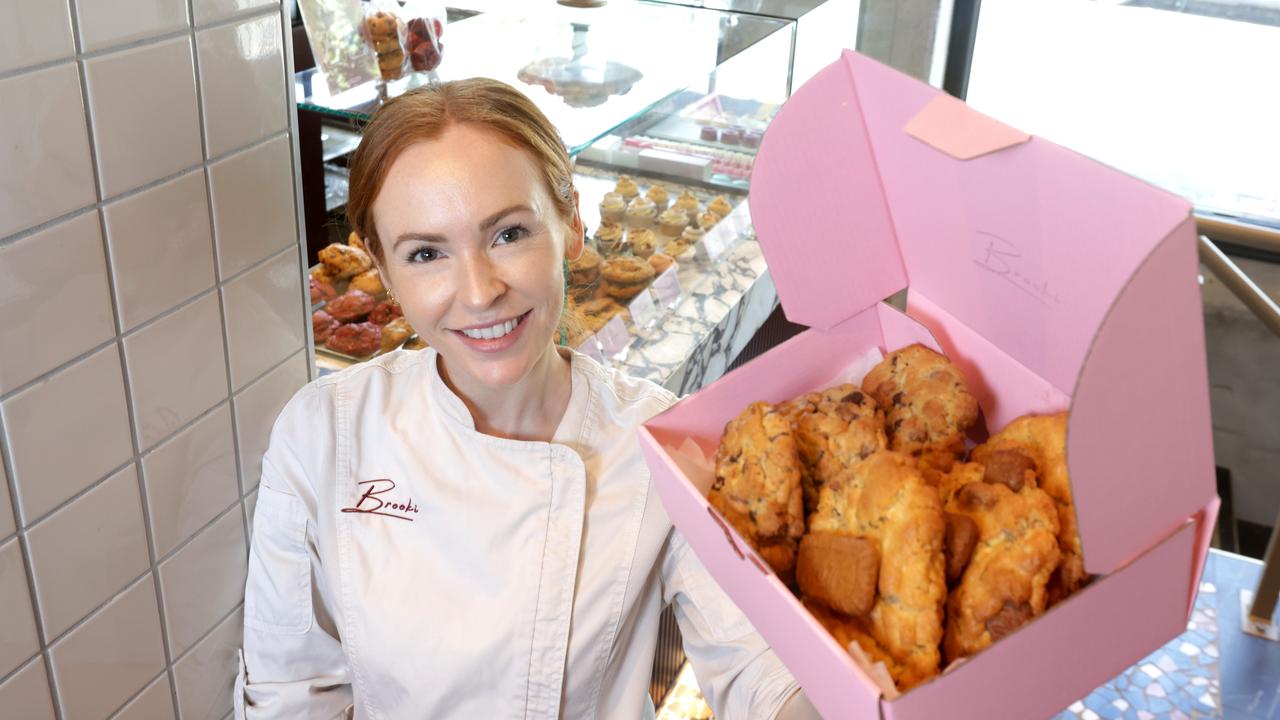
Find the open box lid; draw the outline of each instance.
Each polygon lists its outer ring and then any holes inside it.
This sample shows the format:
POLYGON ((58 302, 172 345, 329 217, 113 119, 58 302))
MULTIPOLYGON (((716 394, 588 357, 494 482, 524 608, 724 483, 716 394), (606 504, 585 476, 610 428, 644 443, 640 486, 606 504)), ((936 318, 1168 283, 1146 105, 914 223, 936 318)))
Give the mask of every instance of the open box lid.
POLYGON ((1069 402, 1068 455, 1088 571, 1105 574, 1131 560, 1213 496, 1212 449, 1194 230, 1189 202, 1080 155, 1003 125, 925 84, 848 50, 840 59, 811 78, 784 104, 766 132, 754 166, 750 195, 753 222, 786 315, 791 321, 828 331, 897 291, 910 286, 909 314, 926 324, 969 377, 993 430, 1024 413, 1060 409, 1069 402), (993 397, 1019 399, 995 405, 993 397))

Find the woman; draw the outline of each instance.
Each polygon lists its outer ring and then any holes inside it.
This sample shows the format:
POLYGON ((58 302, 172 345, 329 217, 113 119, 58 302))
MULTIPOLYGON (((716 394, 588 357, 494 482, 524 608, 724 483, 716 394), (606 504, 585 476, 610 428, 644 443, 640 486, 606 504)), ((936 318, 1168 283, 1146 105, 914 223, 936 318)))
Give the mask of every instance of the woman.
POLYGON ((789 673, 715 584, 668 520, 641 457, 634 428, 676 401, 665 389, 618 374, 554 344, 564 307, 564 262, 580 254, 585 240, 568 158, 554 128, 524 95, 496 81, 474 79, 413 91, 386 104, 371 121, 352 162, 348 213, 354 230, 366 239, 383 280, 430 349, 392 354, 310 383, 280 413, 264 460, 246 593, 243 667, 236 695, 239 717, 328 718, 354 711, 355 718, 492 717, 640 718, 653 713, 647 693, 661 609, 674 602, 687 653, 710 704, 721 718, 817 717, 789 673))

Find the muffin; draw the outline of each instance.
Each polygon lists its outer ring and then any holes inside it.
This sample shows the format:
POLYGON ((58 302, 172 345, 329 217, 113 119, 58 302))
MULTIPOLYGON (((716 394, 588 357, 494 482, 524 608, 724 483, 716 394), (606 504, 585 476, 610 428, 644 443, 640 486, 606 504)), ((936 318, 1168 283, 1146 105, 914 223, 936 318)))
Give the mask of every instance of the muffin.
POLYGON ((607 260, 601 271, 604 294, 620 302, 628 302, 640 293, 655 277, 654 268, 648 261, 637 257, 622 256, 607 260))
POLYGON ((732 206, 723 195, 718 195, 707 204, 707 210, 715 213, 722 218, 728 216, 732 210, 732 206))
POLYGON ((700 208, 701 204, 695 196, 686 190, 675 201, 673 207, 682 210, 686 213, 689 223, 695 222, 700 208))
POLYGON ((648 258, 649 263, 654 269, 656 275, 660 275, 667 270, 676 264, 674 258, 670 255, 663 253, 656 253, 648 258))
POLYGON ((617 224, 622 224, 626 207, 626 203, 621 194, 614 192, 605 193, 604 199, 600 202, 600 214, 602 222, 607 222, 617 224))
POLYGON ((662 234, 669 237, 678 237, 688 225, 689 221, 688 213, 678 208, 673 207, 661 213, 658 219, 659 229, 662 234))
POLYGON ((648 191, 645 196, 655 204, 658 213, 660 213, 666 210, 669 204, 669 194, 665 187, 659 184, 654 184, 648 191))
POLYGON ((697 219, 697 223, 700 228, 705 231, 710 229, 723 218, 719 215, 709 210, 700 214, 697 219))
POLYGON ((627 240, 627 244, 632 254, 638 257, 647 258, 655 253, 657 246, 657 236, 651 229, 637 229, 629 231, 627 240))
POLYGON ((622 175, 617 182, 614 192, 620 194, 625 202, 629 202, 639 195, 639 187, 635 181, 629 175, 622 175))
POLYGON ((625 215, 625 225, 630 228, 650 228, 655 224, 657 213, 656 205, 646 197, 637 197, 628 203, 625 215))
POLYGON ((595 239, 600 254, 607 256, 620 252, 623 242, 623 228, 615 224, 602 224, 595 234, 595 239))

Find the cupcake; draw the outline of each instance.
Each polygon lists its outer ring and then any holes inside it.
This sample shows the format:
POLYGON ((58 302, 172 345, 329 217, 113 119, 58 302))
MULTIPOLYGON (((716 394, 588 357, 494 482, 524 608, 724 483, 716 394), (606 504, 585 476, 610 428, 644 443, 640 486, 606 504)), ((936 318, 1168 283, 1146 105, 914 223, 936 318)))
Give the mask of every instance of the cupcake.
POLYGON ((669 237, 678 237, 688 225, 689 219, 687 212, 679 208, 674 207, 662 212, 658 219, 659 229, 662 234, 669 237))
POLYGON ((606 224, 602 224, 595 234, 595 238, 600 255, 606 255, 615 254, 621 250, 623 239, 623 228, 619 225, 610 223, 606 224))
POLYGON ((732 206, 723 195, 718 195, 707 204, 707 210, 715 213, 722 218, 728 216, 732 210, 732 206))
POLYGON ((660 275, 671 267, 675 265, 675 259, 670 255, 663 253, 656 253, 648 258, 649 263, 654 269, 656 275, 660 275))
POLYGON ((723 218, 718 214, 709 210, 700 214, 697 219, 698 226, 705 231, 710 229, 723 218))
POLYGON ((656 207, 652 201, 644 197, 636 197, 628 204, 625 215, 625 223, 628 228, 649 228, 654 225, 657 215, 656 207))
POLYGON ((629 202, 639 195, 639 188, 636 182, 628 175, 622 175, 617 182, 614 192, 620 194, 625 202, 629 202))
POLYGON ((689 192, 685 190, 676 200, 673 207, 685 212, 690 223, 696 221, 697 215, 701 205, 697 198, 689 192))
POLYGON ((608 222, 618 224, 622 223, 626 207, 626 203, 622 195, 616 192, 610 192, 605 194, 604 198, 600 204, 600 215, 602 222, 608 222))
POLYGON ((656 208, 657 212, 661 213, 667 209, 669 204, 669 195, 665 187, 656 183, 646 192, 646 197, 653 202, 656 208))
POLYGON ((655 253, 657 245, 657 235, 650 229, 645 228, 629 230, 627 241, 628 246, 632 254, 638 257, 647 258, 655 253))

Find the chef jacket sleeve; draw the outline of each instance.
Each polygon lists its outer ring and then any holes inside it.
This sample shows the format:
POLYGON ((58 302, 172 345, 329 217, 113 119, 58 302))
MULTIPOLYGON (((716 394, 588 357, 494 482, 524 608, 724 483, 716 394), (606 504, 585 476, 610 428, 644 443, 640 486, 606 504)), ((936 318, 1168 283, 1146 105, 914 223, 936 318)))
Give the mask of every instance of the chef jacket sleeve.
MULTIPOLYGON (((712 579, 679 532, 672 529, 662 561, 662 573, 664 601, 672 604, 683 639, 683 645, 703 695, 717 717, 726 720, 753 718, 778 718, 783 705, 794 696, 799 687, 793 677, 742 613, 712 579)), ((787 710, 799 710, 793 702, 787 710)), ((805 716, 787 713, 789 717, 797 718, 805 716)))
POLYGON ((301 390, 278 417, 264 461, 254 518, 245 596, 243 650, 234 695, 235 717, 239 720, 263 718, 337 718, 346 716, 352 703, 351 679, 333 616, 335 605, 327 593, 315 537, 315 488, 308 473, 324 458, 334 427, 324 422, 330 408, 320 407, 319 394, 310 386, 301 390))

